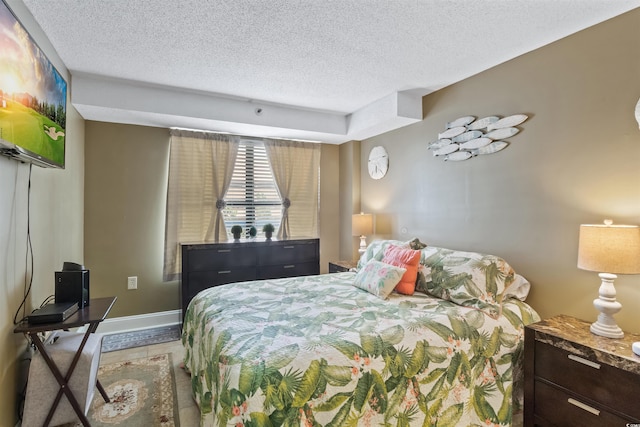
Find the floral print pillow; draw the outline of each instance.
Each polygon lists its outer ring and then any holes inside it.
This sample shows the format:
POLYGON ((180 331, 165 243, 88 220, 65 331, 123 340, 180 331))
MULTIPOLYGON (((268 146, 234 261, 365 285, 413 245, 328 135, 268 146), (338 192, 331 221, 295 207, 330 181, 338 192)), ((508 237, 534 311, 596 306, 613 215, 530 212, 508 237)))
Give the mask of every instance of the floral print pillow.
POLYGON ((405 242, 394 240, 375 240, 370 243, 364 253, 362 253, 358 261, 357 268, 358 271, 362 269, 369 261, 374 260, 381 261, 384 255, 384 251, 389 245, 393 245, 402 246, 405 242))
POLYGON ((397 267, 372 259, 362 268, 358 272, 355 277, 353 285, 385 300, 400 281, 406 270, 405 268, 397 267))
POLYGON ((416 290, 468 307, 476 308, 495 318, 502 314, 502 301, 508 297, 508 289, 514 282, 516 274, 512 267, 504 260, 496 256, 470 252, 464 252, 434 247, 429 247, 422 250, 421 265, 418 276, 416 290))
POLYGON ((428 246, 421 242, 417 237, 409 241, 389 240, 376 240, 371 242, 364 253, 360 257, 357 264, 357 270, 359 270, 365 266, 370 260, 374 259, 380 262, 384 256, 386 248, 391 245, 418 250, 424 249, 428 246))

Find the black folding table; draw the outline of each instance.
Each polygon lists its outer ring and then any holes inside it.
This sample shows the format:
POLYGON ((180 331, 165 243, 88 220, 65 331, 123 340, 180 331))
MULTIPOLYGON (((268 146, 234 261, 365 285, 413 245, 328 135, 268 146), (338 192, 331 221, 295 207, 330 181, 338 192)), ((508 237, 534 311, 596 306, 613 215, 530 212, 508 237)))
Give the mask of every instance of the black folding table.
MULTIPOLYGON (((110 297, 91 299, 88 305, 78 311, 62 322, 41 324, 30 324, 26 320, 18 324, 14 330, 15 333, 23 333, 28 335, 38 350, 60 386, 59 390, 49 411, 44 426, 48 426, 61 399, 64 394, 85 427, 91 427, 89 422, 68 384, 90 334, 95 332, 99 324, 106 318, 117 298, 118 297, 110 297), (65 375, 62 374, 47 352, 47 347, 39 337, 38 333, 82 327, 88 325, 83 338, 65 375)), ((110 401, 102 385, 96 379, 96 386, 105 401, 110 401)))

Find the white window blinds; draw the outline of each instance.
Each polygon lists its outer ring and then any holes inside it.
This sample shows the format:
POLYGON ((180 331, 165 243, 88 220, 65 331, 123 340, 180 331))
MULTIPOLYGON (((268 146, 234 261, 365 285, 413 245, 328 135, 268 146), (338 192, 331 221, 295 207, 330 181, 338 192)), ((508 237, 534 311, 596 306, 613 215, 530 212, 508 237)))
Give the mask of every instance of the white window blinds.
POLYGON ((223 212, 227 227, 240 224, 245 230, 254 225, 261 234, 262 227, 267 223, 272 223, 277 230, 281 220, 281 200, 275 184, 271 167, 263 143, 259 141, 242 140, 239 145, 233 174, 230 186, 225 196, 226 206, 223 212))

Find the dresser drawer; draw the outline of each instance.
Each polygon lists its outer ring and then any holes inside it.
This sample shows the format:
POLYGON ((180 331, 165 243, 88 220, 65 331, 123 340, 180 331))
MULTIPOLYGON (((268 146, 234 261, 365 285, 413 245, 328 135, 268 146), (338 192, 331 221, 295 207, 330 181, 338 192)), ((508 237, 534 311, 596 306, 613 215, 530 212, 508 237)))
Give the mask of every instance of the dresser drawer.
POLYGON ((535 371, 536 377, 545 379, 604 405, 629 415, 640 420, 640 405, 638 401, 640 394, 640 376, 629 373, 608 365, 577 355, 542 342, 536 341, 535 346, 535 371))
POLYGON ((319 266, 318 262, 313 262, 309 263, 291 263, 282 265, 264 266, 259 268, 259 278, 266 279, 312 275, 319 274, 319 266))
POLYGON ((182 261, 181 283, 180 290, 182 314, 184 318, 188 304, 197 293, 207 288, 228 283, 285 277, 312 275, 319 274, 319 239, 307 238, 267 241, 256 239, 249 239, 231 243, 185 243, 181 245, 182 261))
POLYGON ((297 263, 309 261, 313 261, 318 259, 318 248, 317 241, 311 241, 307 242, 285 242, 285 244, 261 247, 259 249, 259 265, 272 265, 297 263))
POLYGON ((257 248, 253 247, 224 247, 189 251, 188 264, 186 267, 186 272, 215 270, 219 268, 227 269, 227 267, 254 267, 258 261, 258 255, 257 248))
POLYGON ((578 396, 566 393, 566 392, 543 382, 537 381, 535 387, 535 406, 536 424, 543 426, 582 427, 589 426, 624 426, 632 420, 622 418, 593 403, 578 396))
POLYGON ((221 269, 212 271, 196 272, 189 273, 188 290, 189 297, 192 297, 202 290, 214 286, 230 283, 244 281, 255 280, 257 276, 255 268, 234 268, 225 270, 221 269))

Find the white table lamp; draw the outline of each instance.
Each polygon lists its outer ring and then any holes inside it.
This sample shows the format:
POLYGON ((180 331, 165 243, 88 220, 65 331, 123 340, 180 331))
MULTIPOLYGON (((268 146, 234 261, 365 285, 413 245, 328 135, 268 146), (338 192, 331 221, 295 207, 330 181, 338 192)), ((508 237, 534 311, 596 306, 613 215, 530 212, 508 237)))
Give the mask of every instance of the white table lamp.
POLYGON ((367 247, 366 239, 366 235, 372 234, 373 230, 373 214, 365 214, 361 212, 360 214, 352 214, 352 236, 360 236, 360 244, 358 252, 361 254, 365 252, 367 247))
POLYGON ((616 299, 616 292, 613 281, 617 278, 616 274, 640 274, 640 227, 633 225, 613 225, 612 220, 605 220, 604 225, 584 224, 580 226, 578 256, 578 268, 590 271, 597 271, 602 281, 599 290, 599 298, 594 300, 594 306, 600 313, 597 320, 590 327, 591 332, 597 335, 612 338, 621 338, 625 335, 614 320, 613 315, 621 310, 622 305, 616 299))

